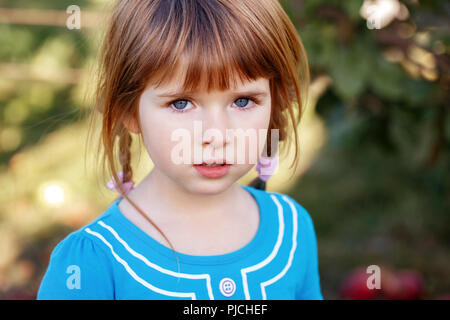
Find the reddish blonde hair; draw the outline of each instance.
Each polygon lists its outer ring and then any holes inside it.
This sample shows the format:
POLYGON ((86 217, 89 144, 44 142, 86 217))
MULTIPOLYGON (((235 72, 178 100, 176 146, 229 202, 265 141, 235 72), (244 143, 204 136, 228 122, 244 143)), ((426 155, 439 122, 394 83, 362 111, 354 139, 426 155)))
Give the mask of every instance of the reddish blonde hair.
MULTIPOLYGON (((188 92, 206 84, 207 89, 228 90, 237 79, 250 81, 262 77, 269 79, 272 101, 268 138, 270 142, 270 129, 279 129, 279 141, 287 141, 290 124, 294 130, 295 146, 294 162, 297 166, 298 149, 297 128, 306 100, 309 83, 309 69, 306 53, 296 29, 278 1, 272 0, 118 0, 114 6, 101 49, 94 115, 99 111, 102 115, 102 124, 99 148, 103 147, 103 156, 100 163, 103 169, 103 178, 111 176, 121 186, 118 176, 119 170, 115 161, 117 155, 124 175, 124 182, 132 180, 133 172, 130 164, 132 136, 123 123, 128 119, 136 119, 141 133, 138 108, 140 95, 149 83, 158 86, 172 81, 180 67, 187 73, 182 86, 188 92), (181 60, 189 62, 186 66, 181 64, 181 60), (110 174, 104 175, 107 168, 110 174)), ((133 201, 128 198, 121 188, 122 194, 164 237, 173 249, 172 245, 164 234, 133 201)))

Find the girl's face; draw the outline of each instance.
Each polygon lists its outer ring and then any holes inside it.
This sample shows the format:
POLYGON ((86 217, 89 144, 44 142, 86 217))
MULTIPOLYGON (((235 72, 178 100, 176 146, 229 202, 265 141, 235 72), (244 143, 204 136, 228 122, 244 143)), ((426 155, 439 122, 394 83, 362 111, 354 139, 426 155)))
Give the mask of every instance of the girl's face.
POLYGON ((269 79, 260 78, 255 81, 241 83, 227 91, 197 91, 193 93, 182 92, 179 88, 180 83, 172 83, 165 87, 156 88, 150 84, 143 92, 139 101, 139 113, 144 144, 156 170, 190 192, 204 194, 211 194, 223 192, 253 167, 262 152, 269 124, 271 111, 271 100, 269 79), (210 169, 193 165, 213 161, 230 164, 227 169, 210 169), (235 138, 228 136, 230 129, 235 138), (248 138, 256 136, 256 140, 248 138))

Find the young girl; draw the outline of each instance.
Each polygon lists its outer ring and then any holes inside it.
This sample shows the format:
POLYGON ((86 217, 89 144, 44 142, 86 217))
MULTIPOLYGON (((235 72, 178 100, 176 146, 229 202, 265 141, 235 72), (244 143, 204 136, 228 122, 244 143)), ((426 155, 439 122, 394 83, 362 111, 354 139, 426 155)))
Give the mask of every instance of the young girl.
POLYGON ((103 157, 113 177, 108 186, 121 194, 97 219, 69 235, 55 247, 38 293, 39 299, 323 299, 320 286, 316 237, 312 219, 307 211, 291 197, 280 193, 265 191, 265 181, 276 171, 278 155, 273 139, 286 142, 292 128, 294 132, 297 160, 297 139, 296 128, 301 116, 309 80, 307 60, 303 46, 294 26, 277 0, 121 0, 115 5, 102 49, 100 82, 97 91, 97 107, 102 116, 102 142, 105 152, 103 157), (134 186, 130 157, 132 133, 141 137, 155 166, 139 185, 134 186), (239 152, 228 134, 230 129, 247 133, 266 132, 239 152), (259 176, 249 187, 235 182, 254 167, 256 157, 259 176), (179 162, 179 136, 186 139, 182 149, 183 159, 179 162), (229 154, 243 155, 246 160, 240 162, 229 154), (116 153, 121 167, 117 169, 116 153), (264 155, 259 147, 265 145, 264 155))

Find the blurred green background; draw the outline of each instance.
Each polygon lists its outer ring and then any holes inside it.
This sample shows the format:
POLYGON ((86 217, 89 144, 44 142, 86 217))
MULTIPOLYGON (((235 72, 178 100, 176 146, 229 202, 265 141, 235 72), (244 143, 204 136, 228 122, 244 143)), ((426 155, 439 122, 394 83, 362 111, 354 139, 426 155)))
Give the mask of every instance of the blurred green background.
MULTIPOLYGON (((306 48, 311 70, 310 98, 299 127, 300 165, 296 173, 289 169, 289 157, 281 161, 279 173, 268 182, 268 190, 290 194, 310 212, 317 233, 322 291, 325 299, 393 299, 397 298, 434 299, 450 298, 450 119, 449 115, 450 51, 450 5, 448 1, 390 0, 317 0, 311 1, 285 0, 280 1, 294 22, 306 48), (360 275, 370 264, 381 267, 382 290, 367 290, 360 285, 367 279, 360 275), (407 270, 409 277, 401 277, 407 270)), ((2 191, 0 195, 0 299, 34 299, 52 249, 67 235, 102 213, 117 195, 103 185, 95 168, 95 150, 86 142, 88 117, 92 107, 91 90, 95 80, 95 65, 101 33, 110 2, 105 0, 76 1, 72 0, 0 0, 0 183, 2 191), (71 4, 81 7, 81 29, 71 30, 65 26, 69 15, 66 10, 71 4)), ((133 143, 133 166, 137 182, 153 166, 144 149, 133 143)), ((253 170, 239 182, 246 183, 257 174, 253 170)))

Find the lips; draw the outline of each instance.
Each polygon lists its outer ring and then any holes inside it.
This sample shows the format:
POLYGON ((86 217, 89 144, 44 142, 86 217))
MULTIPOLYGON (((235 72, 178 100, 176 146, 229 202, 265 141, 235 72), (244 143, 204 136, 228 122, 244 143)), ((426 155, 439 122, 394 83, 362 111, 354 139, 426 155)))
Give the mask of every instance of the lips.
POLYGON ((216 162, 214 161, 209 163, 209 165, 205 162, 201 164, 194 164, 194 167, 197 171, 199 173, 203 176, 207 178, 219 178, 224 176, 229 172, 231 165, 223 162, 224 161, 220 161, 216 162))

